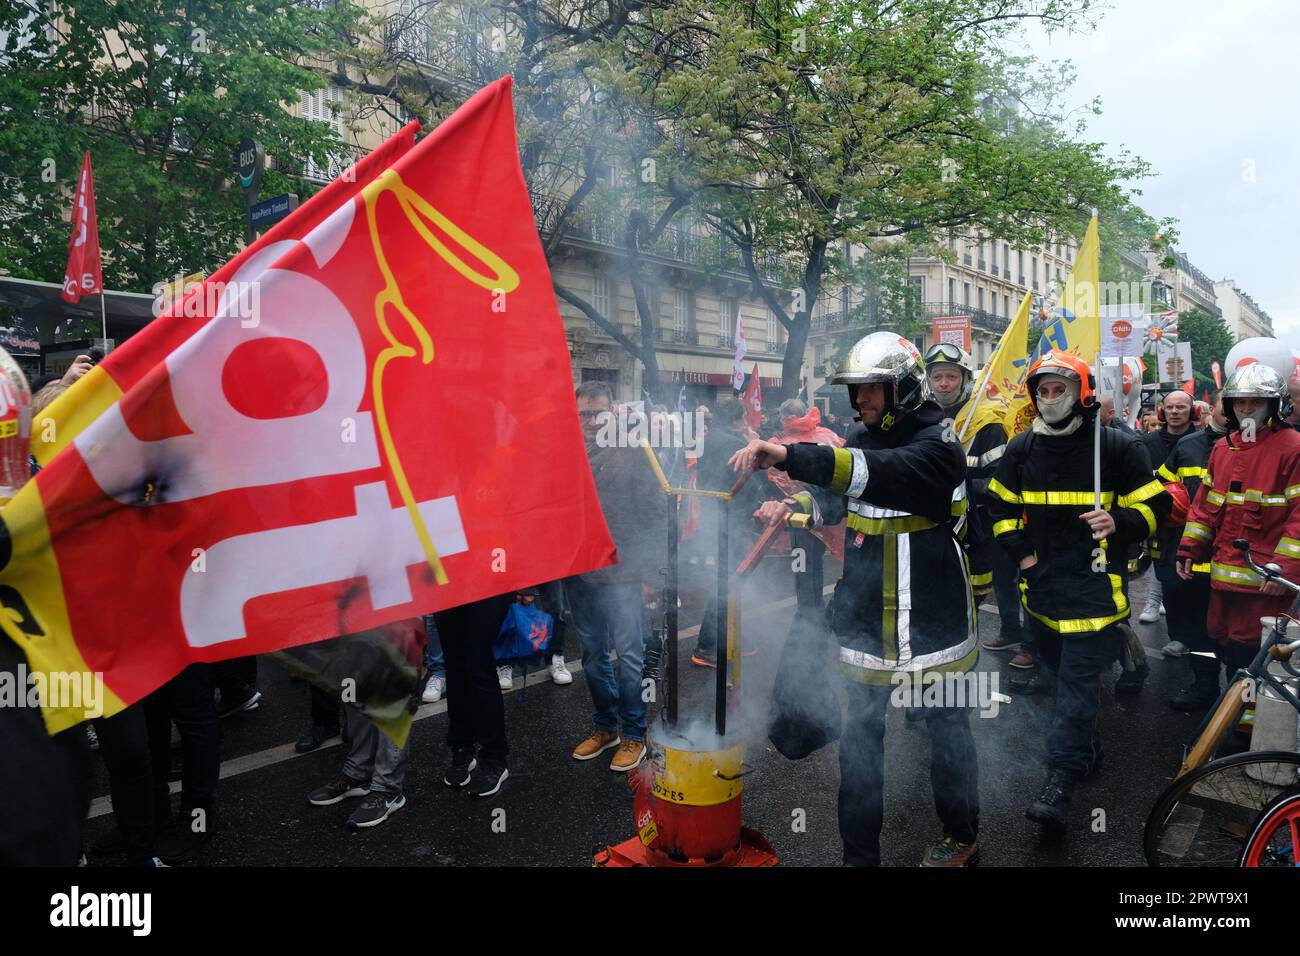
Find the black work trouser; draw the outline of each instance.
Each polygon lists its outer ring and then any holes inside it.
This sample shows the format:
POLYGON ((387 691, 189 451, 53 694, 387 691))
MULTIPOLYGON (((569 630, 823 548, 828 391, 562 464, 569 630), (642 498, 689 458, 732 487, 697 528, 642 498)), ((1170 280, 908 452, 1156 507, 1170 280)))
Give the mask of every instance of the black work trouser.
POLYGON ((479 746, 479 762, 491 761, 505 763, 509 748, 506 735, 503 696, 497 678, 492 646, 512 603, 511 595, 500 595, 435 613, 434 618, 442 644, 446 668, 449 725, 447 743, 453 751, 479 746))
POLYGON ((1219 661, 1212 657, 1198 656, 1197 652, 1214 653, 1217 647, 1208 634, 1207 623, 1211 589, 1210 576, 1204 573, 1194 573, 1192 581, 1186 581, 1178 576, 1172 565, 1156 564, 1156 575, 1162 586, 1167 628, 1170 639, 1182 642, 1193 653, 1189 655, 1188 662, 1195 686, 1207 693, 1212 689, 1217 696, 1219 685, 1219 661))
MULTIPOLYGON (((845 864, 858 866, 878 866, 880 861, 879 840, 883 819, 885 721, 894 686, 847 683, 847 717, 840 741, 840 779, 838 813, 845 864)), ((931 748, 931 781, 935 805, 945 833, 964 843, 975 842, 979 817, 977 757, 967 708, 924 707, 931 748)))
POLYGON ((1041 659, 1057 674, 1056 704, 1047 738, 1047 760, 1049 768, 1064 770, 1078 779, 1090 771, 1102 752, 1097 727, 1101 703, 1102 678, 1118 659, 1124 638, 1117 626, 1113 624, 1098 632, 1062 635, 1031 618, 1031 626, 1041 659))
POLYGON ((211 669, 213 682, 220 693, 222 705, 227 706, 236 701, 241 701, 250 695, 251 691, 256 690, 257 674, 257 656, 246 656, 238 658, 221 661, 208 665, 211 669))
POLYGON ((991 547, 991 566, 994 595, 1000 618, 1000 633, 1011 639, 1022 643, 1022 650, 1033 651, 1032 631, 1022 625, 1022 612, 1016 564, 1001 545, 994 542, 991 547))
POLYGON ((213 678, 210 664, 194 663, 144 699, 149 742, 156 815, 166 817, 158 809, 170 806, 168 779, 170 764, 170 724, 174 722, 181 737, 182 775, 180 826, 197 830, 201 826, 210 832, 220 768, 220 732, 213 695, 213 678))
POLYGON ((165 823, 170 813, 169 801, 157 806, 148 728, 144 702, 138 702, 114 715, 97 719, 94 724, 109 777, 111 799, 116 826, 126 843, 128 862, 132 865, 148 865, 154 857, 154 828, 165 823))
POLYGON ((338 699, 313 683, 308 684, 310 703, 311 722, 313 727, 338 733, 340 729, 340 703, 338 699))

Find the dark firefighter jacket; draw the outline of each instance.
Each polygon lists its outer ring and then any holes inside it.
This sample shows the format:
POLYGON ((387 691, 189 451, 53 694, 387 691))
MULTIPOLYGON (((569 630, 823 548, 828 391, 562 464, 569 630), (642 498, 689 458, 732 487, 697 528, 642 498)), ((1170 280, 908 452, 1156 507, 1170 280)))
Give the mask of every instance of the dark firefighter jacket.
POLYGON ((1101 481, 1102 507, 1113 514, 1117 530, 1101 543, 1093 540, 1089 525, 1079 517, 1094 508, 1094 421, 1090 413, 1076 432, 1065 436, 1038 434, 1031 429, 1012 438, 990 485, 995 535, 1015 563, 1036 554, 1038 564, 1021 573, 1021 601, 1029 614, 1049 629, 1068 635, 1092 634, 1130 615, 1125 590, 1126 552, 1155 532, 1171 506, 1170 498, 1153 475, 1148 455, 1138 440, 1111 428, 1102 428, 1101 481), (1104 556, 1121 556, 1101 563, 1093 555, 1100 545, 1104 556))
MULTIPOLYGON (((1158 431, 1138 434, 1137 438, 1146 448, 1154 473, 1161 467, 1181 439, 1190 435, 1195 431, 1194 425, 1181 435, 1176 435, 1170 432, 1167 424, 1163 424, 1158 431)), ((1156 534, 1150 537, 1146 543, 1148 554, 1153 562, 1159 562, 1162 551, 1162 535, 1165 529, 1158 529, 1156 534)), ((1141 568, 1139 562, 1142 548, 1135 546, 1129 550, 1128 570, 1130 578, 1137 576, 1141 568)), ((1172 543, 1175 550, 1178 538, 1174 537, 1172 543)))
POLYGON ((789 445, 784 469, 791 477, 819 487, 793 496, 804 510, 819 516, 822 523, 847 522, 844 569, 829 610, 831 627, 840 642, 840 671, 849 678, 866 684, 888 684, 896 673, 965 672, 975 665, 978 655, 973 601, 965 556, 957 536, 966 516, 965 455, 956 440, 944 441, 943 415, 937 404, 929 400, 887 432, 864 428, 851 434, 844 448, 805 444, 789 445))
MULTIPOLYGON (((1215 445, 1225 434, 1215 432, 1207 427, 1183 436, 1176 444, 1167 459, 1157 470, 1157 477, 1163 482, 1182 482, 1187 492, 1189 503, 1194 501, 1206 472, 1211 451, 1215 445)), ((1152 549, 1152 557, 1159 564, 1172 568, 1176 560, 1176 551, 1184 530, 1184 525, 1167 525, 1159 531, 1156 544, 1152 549)), ((1206 561, 1193 565, 1193 571, 1209 574, 1211 564, 1206 561)))
MULTIPOLYGON (((968 507, 965 536, 972 586, 976 590, 992 587, 992 561, 991 548, 996 547, 992 532, 992 523, 987 510, 987 489, 1007 444, 1007 434, 999 422, 990 422, 964 440, 967 470, 966 486, 968 507)), ((947 406, 942 409, 946 417, 955 424, 964 420, 964 411, 975 398, 960 406, 947 406)))

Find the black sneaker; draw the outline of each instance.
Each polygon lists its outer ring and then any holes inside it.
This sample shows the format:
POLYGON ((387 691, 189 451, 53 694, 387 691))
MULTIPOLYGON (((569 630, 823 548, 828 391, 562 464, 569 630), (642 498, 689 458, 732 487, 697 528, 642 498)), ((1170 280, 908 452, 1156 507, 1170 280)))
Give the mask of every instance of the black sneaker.
POLYGON ((310 804, 318 806, 327 806, 336 804, 347 798, 361 797, 370 793, 368 782, 360 782, 342 775, 328 784, 319 788, 311 793, 308 798, 310 804))
POLYGON ((247 690, 247 695, 238 700, 226 701, 223 697, 217 708, 217 718, 224 718, 237 713, 253 711, 259 708, 262 694, 250 686, 247 690))
POLYGON ((1149 665, 1143 663, 1139 668, 1133 671, 1126 671, 1122 672, 1114 687, 1114 693, 1118 695, 1136 694, 1141 692, 1150 671, 1149 665))
POLYGON ((501 762, 485 760, 471 776, 467 789, 472 797, 486 797, 497 793, 508 776, 509 772, 505 764, 501 762))
POLYGON ((300 737, 295 743, 295 751, 300 754, 311 752, 320 747, 329 739, 339 735, 339 727, 332 728, 313 726, 300 737))
POLYGON ((192 860, 213 836, 211 828, 196 832, 190 827, 177 826, 170 829, 158 838, 156 845, 156 853, 163 863, 169 866, 175 866, 192 860))
POLYGON ((1200 688, 1194 684, 1178 692, 1169 702, 1169 706, 1174 710, 1195 713, 1203 713, 1216 703, 1220 693, 1217 686, 1212 690, 1200 688))
POLYGON ((391 814, 405 807, 406 799, 403 794, 369 793, 361 802, 349 818, 346 825, 351 829, 359 829, 380 826, 391 814))
POLYGON ((444 777, 444 783, 450 787, 464 787, 470 782, 471 774, 477 766, 477 762, 473 748, 464 748, 453 751, 452 762, 444 777))
POLYGON ((1066 827, 1066 815, 1074 784, 1074 777, 1066 771, 1058 769, 1051 769, 1037 799, 1026 809, 1026 817, 1053 832, 1063 832, 1066 827))

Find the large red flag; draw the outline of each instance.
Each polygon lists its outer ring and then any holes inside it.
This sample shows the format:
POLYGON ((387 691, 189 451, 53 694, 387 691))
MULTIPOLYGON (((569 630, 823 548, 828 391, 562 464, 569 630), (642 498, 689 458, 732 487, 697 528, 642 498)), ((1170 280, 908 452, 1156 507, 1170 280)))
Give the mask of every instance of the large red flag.
MULTIPOLYGON (((1 513, 11 547, 0 550, 0 620, 38 672, 102 672, 108 714, 146 695, 189 663, 256 654, 362 630, 603 566, 614 558, 578 428, 567 346, 517 155, 508 77, 482 90, 416 147, 413 124, 269 232, 92 370, 33 424, 37 456, 48 464, 1 513)), ((86 715, 53 701, 44 710, 52 732, 80 721, 86 715)))
POLYGON ((743 395, 743 399, 746 409, 745 418, 748 425, 756 430, 762 422, 762 406, 761 387, 758 364, 755 363, 743 395))
POLYGON ((60 298, 69 303, 77 304, 82 296, 103 292, 102 269, 90 152, 85 152, 75 195, 72 217, 72 232, 68 247, 68 260, 60 298))

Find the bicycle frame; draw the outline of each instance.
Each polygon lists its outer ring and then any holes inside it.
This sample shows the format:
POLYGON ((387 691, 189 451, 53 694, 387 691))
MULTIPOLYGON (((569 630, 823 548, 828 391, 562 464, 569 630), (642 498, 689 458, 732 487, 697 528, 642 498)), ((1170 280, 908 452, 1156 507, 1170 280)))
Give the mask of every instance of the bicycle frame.
POLYGON ((1234 543, 1243 553, 1249 566, 1266 581, 1275 581, 1290 589, 1295 596, 1286 613, 1277 617, 1266 641, 1262 641, 1259 651, 1248 668, 1238 670, 1212 710, 1198 728, 1197 735, 1174 780, 1203 765, 1216 753, 1228 731, 1238 723, 1250 696, 1248 692, 1262 683, 1270 687, 1300 713, 1300 702, 1290 688, 1269 673, 1268 663, 1276 659, 1288 673, 1300 679, 1300 672, 1288 662, 1300 641, 1289 643, 1285 640, 1288 620, 1300 617, 1300 587, 1282 577, 1274 565, 1260 567, 1254 562, 1246 542, 1240 539, 1234 543))

